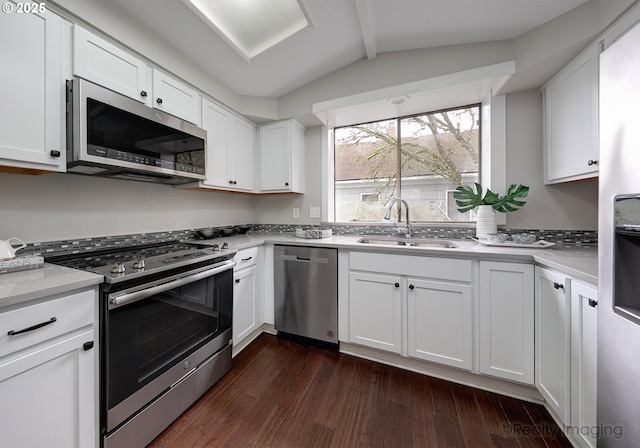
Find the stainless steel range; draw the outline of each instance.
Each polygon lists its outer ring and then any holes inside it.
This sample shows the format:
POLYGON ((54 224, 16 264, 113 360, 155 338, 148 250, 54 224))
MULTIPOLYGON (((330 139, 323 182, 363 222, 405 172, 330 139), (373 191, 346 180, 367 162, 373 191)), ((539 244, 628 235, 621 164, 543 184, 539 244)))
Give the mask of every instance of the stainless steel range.
POLYGON ((105 281, 101 287, 100 322, 101 430, 103 447, 143 447, 147 445, 231 368, 231 347, 233 295, 233 269, 236 250, 172 242, 105 251, 89 255, 48 258, 47 261, 104 275, 105 281))

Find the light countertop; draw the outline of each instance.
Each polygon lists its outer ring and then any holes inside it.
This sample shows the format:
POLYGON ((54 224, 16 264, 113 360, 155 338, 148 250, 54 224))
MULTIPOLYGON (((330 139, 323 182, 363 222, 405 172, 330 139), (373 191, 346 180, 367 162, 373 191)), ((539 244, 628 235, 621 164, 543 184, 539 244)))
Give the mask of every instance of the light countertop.
MULTIPOLYGON (((496 261, 527 262, 532 263, 555 270, 590 284, 597 285, 598 262, 597 247, 591 246, 557 245, 547 248, 518 248, 487 246, 468 240, 452 240, 458 248, 409 247, 374 244, 364 244, 356 242, 363 236, 351 235, 337 235, 329 238, 315 239, 298 238, 293 234, 247 234, 204 240, 189 240, 189 242, 208 245, 228 243, 231 247, 239 250, 264 244, 277 244, 326 247, 350 250, 459 258, 471 258, 496 261)), ((50 296, 100 284, 103 280, 102 276, 83 271, 45 263, 43 268, 0 274, 0 310, 50 296)))
POLYGON ((467 258, 471 257, 484 260, 520 262, 532 262, 538 265, 559 271, 577 279, 597 286, 598 259, 596 246, 556 245, 546 248, 522 248, 491 246, 482 245, 474 241, 466 240, 452 240, 459 248, 409 247, 357 243, 362 235, 337 235, 329 238, 313 239, 298 238, 293 234, 282 234, 250 234, 216 238, 208 240, 194 240, 188 241, 208 245, 228 243, 230 247, 239 249, 265 244, 279 244, 324 247, 332 247, 343 249, 365 251, 409 254, 413 255, 436 256, 459 258, 467 258))
POLYGON ((50 296, 100 284, 103 280, 103 276, 79 270, 64 267, 48 263, 44 263, 43 267, 34 269, 0 274, 0 310, 16 305, 50 296))

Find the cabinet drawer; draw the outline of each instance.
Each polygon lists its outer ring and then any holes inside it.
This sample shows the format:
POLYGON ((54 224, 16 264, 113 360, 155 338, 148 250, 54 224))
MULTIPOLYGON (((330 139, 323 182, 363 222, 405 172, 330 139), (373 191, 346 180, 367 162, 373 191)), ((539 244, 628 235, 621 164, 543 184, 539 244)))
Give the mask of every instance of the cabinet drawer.
POLYGON ((445 280, 461 282, 471 282, 471 261, 469 260, 442 258, 425 256, 412 256, 363 252, 351 252, 350 257, 350 270, 356 270, 369 271, 411 276, 418 276, 424 278, 433 278, 441 280, 445 280))
POLYGON ((64 297, 13 310, 0 314, 0 358, 7 355, 91 324, 94 322, 94 313, 96 298, 96 291, 92 289, 68 295, 64 297), (7 333, 23 330, 53 320, 54 317, 56 321, 33 330, 13 335, 7 333))
POLYGON ((238 251, 234 258, 237 264, 235 268, 236 271, 256 264, 257 260, 258 252, 258 246, 244 249, 238 251))

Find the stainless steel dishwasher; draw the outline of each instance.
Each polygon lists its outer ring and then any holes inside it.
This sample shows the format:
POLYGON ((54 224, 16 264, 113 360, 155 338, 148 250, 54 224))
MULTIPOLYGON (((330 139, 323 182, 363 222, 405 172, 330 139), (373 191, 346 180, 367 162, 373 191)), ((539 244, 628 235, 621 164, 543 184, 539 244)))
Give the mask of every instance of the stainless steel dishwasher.
POLYGON ((279 334, 318 341, 330 348, 338 348, 337 323, 337 249, 327 248, 275 245, 274 250, 275 327, 279 334))

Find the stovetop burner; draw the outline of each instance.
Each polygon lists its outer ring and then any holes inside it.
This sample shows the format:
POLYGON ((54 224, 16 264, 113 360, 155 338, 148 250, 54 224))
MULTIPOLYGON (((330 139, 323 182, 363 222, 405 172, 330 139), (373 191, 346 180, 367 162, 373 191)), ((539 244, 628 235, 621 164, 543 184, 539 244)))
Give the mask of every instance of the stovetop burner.
POLYGON ((203 245, 184 243, 173 241, 173 242, 108 249, 87 254, 76 254, 47 258, 47 262, 77 269, 93 272, 105 276, 106 283, 116 283, 121 281, 153 274, 166 270, 210 260, 210 265, 230 259, 235 255, 236 251, 225 246, 221 249, 203 245))

